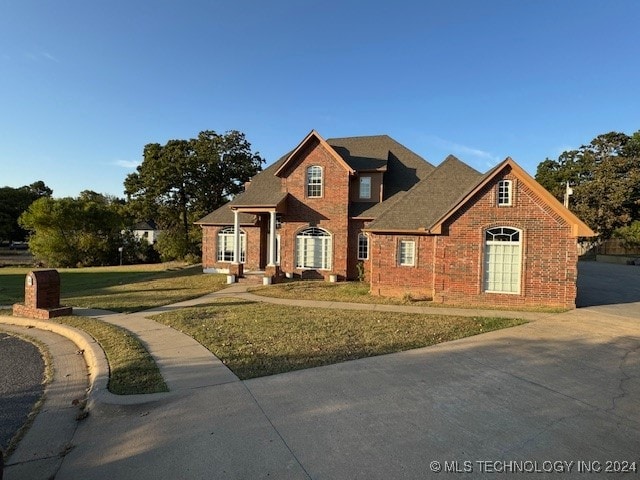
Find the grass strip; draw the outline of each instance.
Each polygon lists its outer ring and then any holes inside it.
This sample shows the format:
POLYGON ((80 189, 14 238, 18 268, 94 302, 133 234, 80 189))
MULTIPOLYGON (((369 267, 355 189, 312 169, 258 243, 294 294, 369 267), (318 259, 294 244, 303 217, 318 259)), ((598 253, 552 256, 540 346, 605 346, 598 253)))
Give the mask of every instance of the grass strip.
POLYGON ((70 316, 51 319, 54 321, 80 329, 88 333, 98 342, 105 352, 110 368, 110 374, 108 388, 111 393, 122 395, 157 393, 169 391, 154 360, 136 336, 122 328, 93 318, 70 316))
POLYGON ((170 326, 193 337, 218 357, 241 379, 252 378, 422 347, 525 323, 522 319, 423 315, 387 312, 316 309, 258 303, 226 298, 218 300, 206 306, 196 307, 156 315, 152 319, 170 326))

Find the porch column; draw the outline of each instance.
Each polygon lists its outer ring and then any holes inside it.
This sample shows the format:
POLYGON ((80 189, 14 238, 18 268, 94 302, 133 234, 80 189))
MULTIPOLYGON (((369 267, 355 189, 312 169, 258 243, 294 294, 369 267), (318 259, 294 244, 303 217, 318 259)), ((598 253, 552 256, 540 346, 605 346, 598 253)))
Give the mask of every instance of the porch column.
POLYGON ((239 210, 234 210, 234 232, 233 255, 233 264, 240 264, 240 239, 239 216, 239 210))
POLYGON ((270 211, 269 236, 268 266, 275 266, 276 262, 276 210, 270 211))

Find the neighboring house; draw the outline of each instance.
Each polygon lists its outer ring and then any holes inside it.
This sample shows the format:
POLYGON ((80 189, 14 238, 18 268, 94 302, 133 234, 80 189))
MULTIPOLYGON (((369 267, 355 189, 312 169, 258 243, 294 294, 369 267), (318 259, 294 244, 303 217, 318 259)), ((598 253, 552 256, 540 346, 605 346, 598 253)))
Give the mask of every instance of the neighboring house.
POLYGON ((256 270, 277 278, 282 272, 307 278, 336 276, 343 279, 358 278, 358 263, 362 262, 373 294, 430 298, 440 303, 514 306, 537 305, 575 307, 578 237, 594 236, 593 232, 509 158, 485 174, 481 174, 451 155, 437 168, 388 136, 354 137, 325 140, 313 130, 296 148, 253 178, 241 195, 197 222, 203 229, 203 266, 205 272, 227 272, 242 276, 244 270, 256 270))
POLYGON ((151 245, 156 243, 161 232, 153 220, 146 221, 140 222, 133 226, 132 231, 134 235, 137 239, 143 239, 147 241, 151 245))

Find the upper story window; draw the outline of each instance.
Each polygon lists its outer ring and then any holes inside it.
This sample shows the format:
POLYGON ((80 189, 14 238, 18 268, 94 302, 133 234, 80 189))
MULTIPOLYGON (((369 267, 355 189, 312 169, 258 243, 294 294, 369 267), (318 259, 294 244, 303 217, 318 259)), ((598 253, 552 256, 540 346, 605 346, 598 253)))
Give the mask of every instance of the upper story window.
POLYGON ((371 199, 371 177, 360 177, 359 182, 359 199, 371 199))
POLYGON ((307 168, 307 197, 311 198, 315 198, 322 197, 323 177, 322 167, 315 165, 307 168))
POLYGON ((398 253, 399 266, 415 266, 415 241, 411 240, 402 240, 399 242, 398 253))
POLYGON ((512 206, 513 202, 513 182, 510 180, 502 180, 498 182, 497 189, 497 206, 512 206))

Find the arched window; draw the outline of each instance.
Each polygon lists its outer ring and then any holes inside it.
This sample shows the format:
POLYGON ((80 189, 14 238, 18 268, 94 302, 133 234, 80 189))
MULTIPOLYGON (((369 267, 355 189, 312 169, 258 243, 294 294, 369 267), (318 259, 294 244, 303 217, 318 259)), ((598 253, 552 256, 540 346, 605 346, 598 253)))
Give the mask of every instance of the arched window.
POLYGON ((332 248, 332 241, 331 234, 325 230, 315 227, 311 227, 299 232, 296 238, 296 268, 309 269, 318 269, 331 270, 332 248))
MULTIPOLYGON (((234 227, 225 227, 218 232, 218 238, 217 261, 222 262, 233 262, 234 248, 234 227)), ((245 263, 246 237, 245 231, 240 230, 240 263, 245 263)))
POLYGON ((307 197, 314 198, 322 197, 323 180, 322 175, 322 167, 315 165, 307 168, 307 181, 306 185, 307 191, 307 197))
POLYGON ((369 257, 369 236, 364 233, 359 233, 358 238, 358 260, 367 260, 369 257))
POLYGON ((521 282, 521 231, 510 227, 497 227, 486 230, 485 235, 484 266, 484 291, 488 292, 501 293, 519 294, 521 282))

